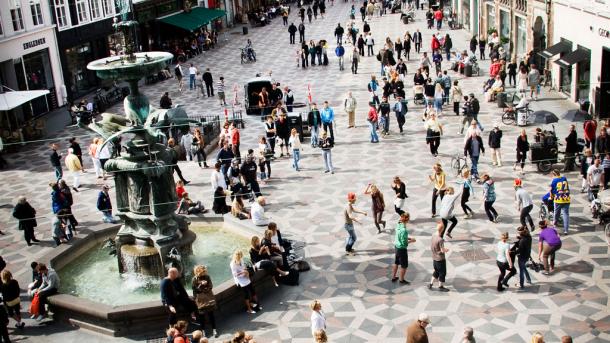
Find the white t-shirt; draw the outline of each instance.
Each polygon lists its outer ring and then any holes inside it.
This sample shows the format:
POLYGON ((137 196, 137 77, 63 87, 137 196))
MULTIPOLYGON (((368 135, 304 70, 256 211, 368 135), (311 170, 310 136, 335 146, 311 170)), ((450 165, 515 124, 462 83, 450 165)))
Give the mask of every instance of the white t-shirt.
POLYGON ((497 249, 496 247, 497 255, 497 261, 503 263, 507 263, 508 261, 507 260, 506 253, 510 248, 510 243, 501 241, 497 243, 497 249))
POLYGON ((252 204, 251 209, 251 217, 254 224, 258 226, 265 226, 269 224, 269 219, 265 217, 264 208, 259 204, 256 201, 252 204))
POLYGON ((189 74, 191 75, 195 75, 197 72, 197 68, 193 66, 191 67, 189 67, 189 74))
POLYGON ((212 190, 215 191, 218 187, 222 187, 224 191, 225 190, 227 189, 227 186, 225 178, 222 172, 214 170, 211 175, 211 180, 212 190))
POLYGON ((322 311, 312 311, 311 320, 311 326, 312 334, 316 335, 315 334, 315 332, 319 330, 326 330, 325 319, 325 317, 322 311))
POLYGON ((598 186, 600 185, 602 181, 602 177, 604 176, 604 171, 600 164, 599 168, 593 164, 593 165, 589 166, 588 170, 587 171, 588 179, 590 179, 589 184, 589 186, 598 186))
POLYGON ((241 264, 235 264, 233 261, 230 263, 230 267, 234 280, 237 286, 244 287, 251 283, 249 276, 245 275, 240 275, 242 272, 246 270, 246 269, 243 264, 243 260, 241 264))

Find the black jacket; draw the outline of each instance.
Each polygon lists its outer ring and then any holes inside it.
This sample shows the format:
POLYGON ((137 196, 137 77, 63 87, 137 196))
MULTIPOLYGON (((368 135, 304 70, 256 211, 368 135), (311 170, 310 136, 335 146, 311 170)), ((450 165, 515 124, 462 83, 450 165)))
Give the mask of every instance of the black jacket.
POLYGON ((35 218, 36 216, 36 211, 27 201, 23 204, 18 203, 14 208, 12 213, 13 217, 19 220, 19 229, 24 230, 25 228, 36 227, 37 223, 35 218))
POLYGON ((596 141, 596 145, 597 153, 600 154, 604 154, 608 152, 608 146, 610 142, 607 135, 605 136, 601 136, 601 135, 597 137, 596 141))
POLYGON ((302 23, 301 23, 298 28, 298 30, 300 33, 304 33, 305 31, 305 25, 302 23))
POLYGON ((295 34, 297 31, 297 27, 293 24, 291 24, 288 28, 288 32, 291 34, 295 34))
POLYGON ((517 152, 526 153, 529 149, 529 141, 528 143, 527 138, 526 136, 526 140, 522 140, 520 135, 519 137, 518 135, 517 142, 517 152))
POLYGON ((317 125, 315 126, 321 127, 321 118, 320 113, 318 109, 315 109, 315 113, 314 110, 313 110, 308 113, 308 124, 309 126, 313 126, 314 120, 314 114, 315 116, 317 125))
POLYGON ((53 150, 52 155, 51 153, 50 159, 52 166, 57 167, 61 167, 61 163, 60 156, 57 152, 58 151, 53 150))
POLYGON ((569 153, 574 153, 578 152, 578 150, 577 133, 575 131, 571 131, 565 140, 566 140, 566 152, 569 153))
POLYGON ((77 142, 72 142, 70 148, 74 149, 73 150, 73 153, 77 156, 82 156, 82 150, 80 146, 77 142))
MULTIPOLYGON (((472 155, 471 148, 472 150, 472 141, 473 137, 472 136, 468 138, 465 144, 464 150, 464 154, 465 156, 472 155)), ((480 152, 484 153, 485 151, 483 144, 482 138, 480 136, 476 136, 477 141, 478 139, 479 144, 480 152)))
POLYGON ((517 243, 517 255, 520 259, 524 259, 528 260, 530 258, 531 252, 532 241, 532 237, 528 235, 528 236, 523 237, 519 238, 518 242, 517 243))
POLYGON ((344 28, 340 26, 336 27, 334 34, 336 36, 342 36, 344 33, 344 28))
POLYGON ((471 100, 471 103, 472 115, 475 116, 479 113, 480 109, 479 101, 475 98, 471 100))
POLYGON ((498 130, 492 129, 489 134, 488 144, 490 148, 492 148, 497 149, 501 147, 502 130, 498 130))
POLYGON ((204 83, 208 84, 212 84, 213 82, 213 78, 211 73, 206 71, 206 72, 203 73, 202 78, 204 82, 204 83))

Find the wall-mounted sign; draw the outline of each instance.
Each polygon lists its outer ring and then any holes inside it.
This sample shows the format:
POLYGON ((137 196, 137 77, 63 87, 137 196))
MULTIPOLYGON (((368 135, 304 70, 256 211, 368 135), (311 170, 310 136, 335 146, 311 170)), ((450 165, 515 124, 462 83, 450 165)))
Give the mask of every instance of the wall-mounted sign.
POLYGON ((610 31, 602 28, 601 27, 598 31, 598 34, 603 37, 610 38, 610 31))
POLYGON ((25 50, 41 45, 45 44, 46 42, 45 38, 43 37, 44 38, 37 39, 29 42, 23 43, 23 49, 25 50))

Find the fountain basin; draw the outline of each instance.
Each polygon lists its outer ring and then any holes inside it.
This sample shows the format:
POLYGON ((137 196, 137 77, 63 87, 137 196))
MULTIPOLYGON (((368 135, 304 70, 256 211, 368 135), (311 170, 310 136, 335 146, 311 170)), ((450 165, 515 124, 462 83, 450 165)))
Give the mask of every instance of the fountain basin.
MULTIPOLYGON (((49 302, 55 320, 64 321, 76 326, 113 336, 122 336, 150 334, 152 328, 164 328, 167 324, 167 313, 161 304, 158 283, 147 291, 136 294, 127 301, 101 301, 94 297, 88 299, 81 295, 68 294, 69 290, 65 288, 70 282, 70 277, 66 275, 74 261, 83 261, 83 255, 100 246, 107 238, 115 236, 120 226, 116 226, 94 232, 83 239, 74 240, 70 246, 61 246, 41 260, 49 261, 52 267, 56 269, 62 278, 61 294, 50 297, 49 302)), ((218 313, 219 318, 244 311, 242 290, 236 287, 231 277, 227 260, 223 260, 221 265, 207 263, 214 285, 214 290, 218 305, 218 313), (224 277, 218 273, 226 273, 224 277)), ((205 222, 197 221, 197 218, 191 218, 196 233, 201 226, 221 227, 244 240, 252 235, 261 235, 260 228, 241 225, 235 229, 223 222, 222 217, 206 218, 205 222)), ((262 272, 258 272, 253 278, 255 286, 264 293, 263 289, 273 287, 271 279, 262 272)), ((115 284, 112 289, 99 293, 103 298, 110 299, 109 294, 115 294, 114 299, 119 299, 126 293, 134 293, 124 287, 120 287, 115 284)), ((205 238, 198 232, 198 238, 193 245, 193 251, 196 257, 202 247, 196 242, 205 238)), ((233 250, 239 246, 235 241, 230 241, 233 250)), ((93 289, 100 285, 100 278, 93 283, 93 289)), ((117 263, 115 256, 109 256, 116 267, 117 263)), ((186 289, 190 292, 189 277, 187 277, 186 289)), ((119 277, 118 272, 105 275, 119 277)), ((213 246, 218 244, 207 241, 213 246)))
POLYGON ((103 79, 107 79, 138 80, 145 76, 157 73, 166 67, 173 57, 173 54, 166 52, 141 52, 134 54, 136 60, 130 61, 126 60, 126 56, 113 56, 96 60, 91 62, 87 65, 87 69, 95 71, 97 76, 103 79))

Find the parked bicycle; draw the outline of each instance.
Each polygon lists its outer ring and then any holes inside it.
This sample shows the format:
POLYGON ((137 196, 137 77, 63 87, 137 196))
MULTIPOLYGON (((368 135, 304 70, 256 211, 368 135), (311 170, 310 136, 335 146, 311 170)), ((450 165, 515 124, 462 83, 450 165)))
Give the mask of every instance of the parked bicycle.
POLYGON ((504 111, 502 115, 502 123, 506 125, 514 125, 515 123, 520 126, 526 126, 530 122, 529 120, 530 116, 534 111, 530 109, 528 105, 523 108, 517 108, 513 106, 507 107, 504 111))
POLYGON ((456 171, 456 175, 458 176, 462 174, 464 170, 468 170, 469 169, 466 157, 464 156, 459 152, 458 152, 452 157, 451 164, 451 168, 455 170, 456 171))
POLYGON ((251 49, 241 48, 241 64, 247 63, 256 62, 256 55, 253 49, 251 49))

